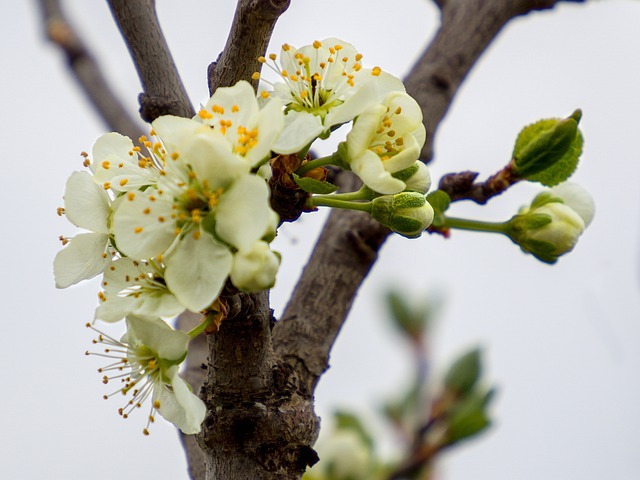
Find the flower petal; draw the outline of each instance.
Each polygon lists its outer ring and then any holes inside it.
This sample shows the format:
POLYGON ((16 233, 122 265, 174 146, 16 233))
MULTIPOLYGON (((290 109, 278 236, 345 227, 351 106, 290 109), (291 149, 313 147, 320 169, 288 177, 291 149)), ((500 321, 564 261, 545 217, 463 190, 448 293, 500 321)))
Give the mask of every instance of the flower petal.
POLYGON ((216 233, 223 239, 241 250, 250 250, 255 242, 263 237, 272 223, 273 216, 269 211, 269 189, 266 183, 262 178, 252 175, 245 175, 237 181, 221 196, 216 213, 216 233))
POLYGON ((171 220, 173 201, 166 195, 152 188, 143 191, 129 192, 117 208, 113 217, 113 230, 118 248, 128 256, 136 260, 153 258, 163 253, 172 244, 176 237, 175 222, 171 220))
POLYGON ((274 152, 285 154, 289 154, 298 152, 307 146, 321 134, 324 128, 320 117, 307 112, 301 112, 290 110, 285 116, 283 129, 272 148, 274 152))
POLYGON ((127 326, 127 332, 123 338, 123 343, 129 343, 130 345, 139 346, 143 345, 156 352, 159 358, 171 361, 179 361, 185 357, 187 353, 187 346, 190 339, 188 334, 179 330, 175 330, 164 321, 158 318, 129 315, 126 320, 127 326))
POLYGON ((197 239, 191 234, 186 234, 178 243, 166 260, 165 280, 169 288, 183 305, 192 311, 197 312, 206 308, 217 298, 231 269, 232 255, 225 246, 215 241, 212 236, 203 232, 197 239))
POLYGON ((398 179, 393 177, 389 171, 385 170, 383 163, 376 154, 367 149, 362 155, 351 159, 350 166, 354 173, 360 177, 366 186, 379 193, 386 194, 393 194, 401 192, 406 188, 405 183, 398 179))
POLYGON ((111 260, 111 256, 106 253, 109 235, 96 233, 86 233, 77 235, 71 239, 70 243, 57 254, 54 260, 54 275, 57 288, 66 288, 82 280, 91 278, 103 272, 111 260))
POLYGON ((64 195, 65 213, 68 219, 76 226, 98 233, 104 234, 108 233, 107 223, 107 219, 110 213, 110 200, 108 195, 104 189, 96 184, 89 173, 85 172, 73 172, 67 181, 64 195))
POLYGON ((171 381, 170 388, 163 384, 158 385, 154 388, 153 401, 159 403, 158 413, 181 430, 184 434, 194 434, 199 432, 206 413, 206 408, 203 401, 193 393, 187 384, 178 374, 178 366, 170 368, 168 372, 171 381))

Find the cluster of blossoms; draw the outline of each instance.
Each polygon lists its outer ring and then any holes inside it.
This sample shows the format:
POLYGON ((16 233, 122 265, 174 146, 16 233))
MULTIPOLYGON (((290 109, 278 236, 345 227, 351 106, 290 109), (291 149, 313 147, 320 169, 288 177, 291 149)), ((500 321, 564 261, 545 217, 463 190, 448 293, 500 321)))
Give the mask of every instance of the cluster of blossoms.
MULTIPOLYGON (((139 138, 139 145, 117 133, 106 133, 95 142, 91 156, 84 154, 86 171, 74 172, 67 181, 61 215, 87 232, 60 238, 65 246, 54 259, 56 287, 65 288, 101 274, 102 280, 95 320, 114 323, 126 318, 127 333, 118 341, 101 333, 95 343, 107 345, 99 355, 114 359, 103 370, 105 383, 119 378, 118 392, 132 396, 120 413, 124 417, 152 396, 151 422, 156 411, 187 434, 199 431, 205 412, 204 405, 177 373, 187 354, 189 340, 207 329, 207 323, 221 311, 219 296, 228 282, 241 291, 254 292, 274 287, 281 256, 269 248, 281 220, 271 206, 269 181, 279 159, 296 157, 287 188, 306 191, 302 211, 324 206, 362 211, 401 235, 417 238, 434 222, 434 208, 426 196, 432 184, 428 168, 418 159, 426 138, 421 109, 399 79, 377 68, 363 68, 361 54, 351 45, 333 37, 297 49, 285 43, 279 55, 272 54, 259 60, 275 72, 279 80, 257 95, 250 84, 242 80, 234 86, 218 89, 193 119, 164 115, 153 121, 150 136, 139 138), (364 184, 358 191, 334 193, 337 188, 326 181, 326 164, 352 171, 364 184), (352 127, 334 154, 312 160, 307 153, 315 141, 328 138, 338 127, 350 123, 352 127), (186 310, 203 314, 204 322, 189 333, 174 330, 167 321, 186 310)), ((537 258, 552 258, 571 248, 589 220, 581 215, 572 215, 558 197, 540 198, 528 212, 522 212, 509 235, 528 252, 546 251, 537 258), (555 251, 548 243, 549 235, 564 245, 555 251), (572 228, 573 240, 565 236, 566 224, 572 228)))
POLYGON ((164 321, 186 310, 208 313, 216 310, 216 300, 228 279, 238 288, 247 291, 256 291, 273 287, 281 256, 269 248, 280 220, 269 204, 269 190, 265 179, 251 172, 270 157, 271 147, 282 129, 283 115, 281 103, 275 99, 260 109, 253 88, 245 81, 233 87, 219 89, 194 120, 163 115, 152 123, 154 141, 142 136, 138 147, 128 138, 116 133, 103 134, 95 143, 91 157, 85 154, 85 165, 90 171, 73 172, 66 185, 62 213, 75 225, 88 231, 62 240, 66 246, 54 259, 54 272, 57 287, 64 288, 102 273, 101 289, 95 320, 115 322, 126 318, 127 332, 114 349, 113 345, 100 354, 119 359, 114 365, 120 372, 120 378, 128 379, 118 391, 134 396, 129 405, 137 405, 153 389, 153 408, 188 434, 198 431, 204 416, 204 405, 177 376, 178 366, 186 356, 189 334, 174 330, 164 321), (135 387, 142 375, 145 379, 144 388, 135 387))
POLYGON ((308 195, 307 210, 321 205, 362 210, 405 236, 419 236, 431 222, 434 213, 424 196, 431 185, 428 169, 417 159, 426 137, 420 107, 405 91, 401 81, 378 68, 364 69, 361 56, 352 45, 337 39, 326 39, 298 49, 283 44, 279 65, 275 54, 259 60, 273 68, 282 81, 257 95, 249 83, 242 81, 231 87, 218 89, 193 119, 163 116, 153 121, 150 137, 142 136, 138 144, 118 133, 107 133, 97 140, 90 155, 84 153, 86 170, 73 173, 67 181, 61 215, 86 232, 61 239, 65 246, 54 259, 54 273, 57 287, 64 288, 101 274, 102 280, 95 320, 113 323, 125 319, 127 331, 119 341, 100 332, 94 343, 104 345, 104 350, 90 353, 110 358, 114 361, 102 369, 104 384, 119 379, 119 391, 130 399, 119 412, 124 417, 152 396, 150 423, 156 411, 188 434, 199 431, 206 408, 177 373, 186 356, 189 339, 206 329, 203 325, 188 333, 175 330, 166 322, 186 310, 212 317, 220 308, 218 299, 227 281, 242 291, 253 292, 273 287, 281 257, 270 248, 280 220, 270 205, 269 166, 273 156, 295 154, 301 159, 300 178, 310 170, 332 163, 353 171, 366 185, 358 192, 329 195, 308 195), (315 139, 325 139, 340 125, 354 123, 338 152, 330 157, 308 161, 306 154, 315 139))

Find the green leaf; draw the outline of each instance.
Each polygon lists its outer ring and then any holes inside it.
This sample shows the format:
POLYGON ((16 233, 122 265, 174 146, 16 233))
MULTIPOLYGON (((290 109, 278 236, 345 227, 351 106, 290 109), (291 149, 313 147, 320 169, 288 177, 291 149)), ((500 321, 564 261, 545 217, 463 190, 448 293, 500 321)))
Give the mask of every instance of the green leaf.
POLYGON ((477 435, 485 430, 490 426, 491 422, 486 412, 486 409, 494 393, 493 388, 483 393, 479 392, 473 392, 462 401, 456 404, 450 411, 448 417, 447 439, 446 443, 450 445, 460 441, 477 435))
POLYGON ((481 350, 478 348, 474 348, 460 357, 453 363, 445 377, 444 382, 446 389, 453 392, 457 395, 462 396, 470 392, 477 382, 480 377, 482 369, 481 350))
POLYGON ((398 291, 390 291, 387 295, 387 303, 395 326, 402 332, 407 334, 410 338, 417 338, 421 336, 423 331, 427 327, 429 319, 429 312, 428 308, 419 308, 410 306, 404 297, 398 291))
POLYGON ((295 182, 301 189, 308 193, 317 194, 329 194, 337 191, 338 187, 330 183, 317 180, 312 178, 306 177, 301 177, 293 173, 292 175, 295 182))
POLYGON ((578 124, 581 117, 581 110, 576 110, 568 119, 544 119, 525 127, 519 134, 515 144, 512 156, 514 160, 516 173, 527 180, 541 183, 546 186, 554 186, 566 180, 576 170, 583 144, 583 138, 578 128, 578 124))

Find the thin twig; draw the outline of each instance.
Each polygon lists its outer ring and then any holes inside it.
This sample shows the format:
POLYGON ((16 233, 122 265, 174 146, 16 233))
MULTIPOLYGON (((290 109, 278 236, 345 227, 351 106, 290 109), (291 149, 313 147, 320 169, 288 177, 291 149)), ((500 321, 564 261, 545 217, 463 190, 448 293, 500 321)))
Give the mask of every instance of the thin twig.
MULTIPOLYGON (((277 354, 293 366, 303 383, 313 389, 319 377, 328 366, 329 354, 335 339, 350 310, 355 294, 377 258, 377 254, 389 231, 359 212, 333 211, 330 216, 313 251, 312 255, 280 320, 274 330, 274 345, 277 354)), ((506 23, 516 16, 540 8, 542 2, 535 0, 477 0, 472 8, 467 0, 447 0, 443 5, 442 25, 436 36, 404 81, 408 90, 421 104, 429 140, 423 151, 423 160, 431 160, 433 135, 453 100, 458 88, 479 57, 483 53, 506 23)), ((557 0, 547 0, 544 9, 552 6, 557 0)))
POLYGON ((132 138, 138 138, 144 131, 129 113, 108 83, 100 67, 84 42, 65 16, 59 0, 35 0, 41 11, 43 24, 47 38, 61 50, 75 79, 93 106, 96 112, 110 130, 117 131, 132 138))

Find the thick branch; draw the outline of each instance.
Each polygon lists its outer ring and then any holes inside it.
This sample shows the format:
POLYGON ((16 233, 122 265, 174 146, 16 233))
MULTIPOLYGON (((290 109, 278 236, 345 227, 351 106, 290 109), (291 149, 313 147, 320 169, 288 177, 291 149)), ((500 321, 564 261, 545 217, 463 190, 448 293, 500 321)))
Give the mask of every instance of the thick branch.
MULTIPOLYGON (((231 86, 240 80, 250 81, 253 73, 260 70, 261 66, 257 59, 265 54, 270 39, 276 22, 289 6, 291 0, 239 0, 232 26, 225 48, 216 61, 209 65, 208 74, 208 84, 211 95, 218 87, 231 86)), ((257 79, 252 83, 257 87, 257 79)))
POLYGON ((170 114, 185 117, 191 117, 195 114, 160 27, 155 8, 155 0, 108 0, 110 8, 124 38, 134 63, 143 87, 143 93, 139 95, 141 117, 149 123, 159 116, 170 114))
MULTIPOLYGON (((359 213, 333 211, 328 221, 279 323, 274 330, 274 343, 277 353, 294 367, 305 385, 313 388, 322 372, 327 368, 330 349, 351 307, 354 295, 376 260, 378 250, 389 232, 359 213)), ((406 78, 407 89, 421 104, 430 143, 425 146, 423 160, 430 160, 432 155, 432 140, 437 127, 447 111, 460 85, 476 61, 510 19, 535 9, 551 7, 556 1, 478 0, 470 3, 466 0, 447 0, 442 3, 442 25, 435 38, 406 78)))
POLYGON ((50 41, 59 47, 64 54, 69 67, 74 77, 96 111, 110 130, 117 131, 132 138, 138 138, 143 132, 140 126, 131 116, 108 83, 98 64, 84 42, 70 24, 61 7, 59 0, 36 0, 41 11, 46 35, 50 41))

